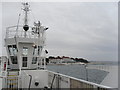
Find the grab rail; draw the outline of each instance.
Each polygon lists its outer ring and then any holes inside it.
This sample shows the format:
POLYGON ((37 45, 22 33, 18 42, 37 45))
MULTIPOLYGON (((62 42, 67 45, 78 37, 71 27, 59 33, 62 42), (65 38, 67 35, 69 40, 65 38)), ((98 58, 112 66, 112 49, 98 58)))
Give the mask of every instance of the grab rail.
MULTIPOLYGON (((24 29, 23 31, 23 26, 18 25, 20 26, 15 26, 7 27, 6 30, 6 38, 10 38, 19 37, 24 37, 25 33, 24 29), (18 27, 19 27, 17 31, 16 28, 18 27)), ((26 36, 27 34, 26 38, 38 38, 38 34, 34 34, 32 31, 32 27, 30 26, 29 25, 30 29, 30 30, 26 32, 26 36)))
MULTIPOLYGON (((112 87, 108 87, 108 86, 100 85, 100 84, 96 84, 97 83, 89 82, 89 81, 86 81, 81 79, 78 79, 70 76, 64 75, 59 73, 53 72, 53 71, 48 71, 48 79, 49 77, 54 77, 54 74, 56 74, 57 75, 58 74, 60 78, 61 77, 61 81, 64 76, 64 78, 68 78, 68 81, 65 81, 66 83, 71 84, 69 85, 70 87, 69 88, 71 88, 72 84, 74 84, 73 86, 77 88, 79 87, 81 87, 80 85, 82 85, 82 88, 96 88, 96 90, 106 90, 112 88, 112 87), (68 83, 68 81, 71 83, 68 83), (51 76, 51 75, 53 75, 51 76), (77 83, 75 84, 75 83, 77 83), (74 85, 75 85, 75 86, 74 85)), ((47 81, 50 82, 50 81, 47 81)))

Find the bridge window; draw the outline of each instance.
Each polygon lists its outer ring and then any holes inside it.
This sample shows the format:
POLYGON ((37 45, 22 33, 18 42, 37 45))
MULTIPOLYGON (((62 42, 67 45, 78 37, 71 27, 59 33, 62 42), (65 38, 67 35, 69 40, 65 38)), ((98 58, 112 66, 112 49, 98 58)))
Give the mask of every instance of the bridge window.
POLYGON ((17 49, 16 45, 13 45, 13 54, 16 55, 17 55, 17 49))
POLYGON ((37 55, 37 47, 34 47, 33 54, 33 55, 37 55))
POLYGON ((8 45, 8 50, 10 55, 12 56, 16 56, 17 54, 17 46, 15 45, 8 45))
POLYGON ((37 57, 33 57, 32 60, 32 64, 36 64, 37 62, 37 57))
POLYGON ((23 62, 22 67, 27 67, 27 57, 23 57, 23 62))
POLYGON ((35 48, 34 46, 33 55, 39 55, 42 50, 42 46, 38 46, 38 47, 37 49, 37 45, 35 48))
POLYGON ((10 55, 13 55, 13 52, 12 45, 8 45, 8 50, 10 55))
POLYGON ((12 64, 17 64, 17 56, 10 56, 12 64))
POLYGON ((38 46, 38 56, 42 50, 42 46, 38 46))
POLYGON ((23 55, 26 56, 28 55, 28 47, 23 47, 23 55))

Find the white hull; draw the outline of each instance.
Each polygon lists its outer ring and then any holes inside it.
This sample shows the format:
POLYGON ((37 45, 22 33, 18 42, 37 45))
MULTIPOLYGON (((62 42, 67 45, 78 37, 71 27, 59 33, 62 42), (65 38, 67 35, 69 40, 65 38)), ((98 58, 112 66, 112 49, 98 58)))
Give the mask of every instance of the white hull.
POLYGON ((44 87, 51 88, 94 88, 99 89, 101 88, 102 90, 106 90, 106 88, 111 88, 109 87, 97 84, 83 80, 72 77, 65 75, 61 74, 46 70, 22 70, 21 72, 21 76, 20 74, 16 81, 12 81, 12 78, 10 82, 8 79, 10 77, 16 77, 14 76, 8 76, 7 78, 3 78, 3 88, 9 88, 14 89, 23 88, 21 89, 28 88, 26 89, 33 88, 46 88, 44 87), (12 85, 14 86, 9 86, 12 85), (18 84, 15 84, 16 83, 18 84), (37 84, 39 85, 36 85, 37 84))

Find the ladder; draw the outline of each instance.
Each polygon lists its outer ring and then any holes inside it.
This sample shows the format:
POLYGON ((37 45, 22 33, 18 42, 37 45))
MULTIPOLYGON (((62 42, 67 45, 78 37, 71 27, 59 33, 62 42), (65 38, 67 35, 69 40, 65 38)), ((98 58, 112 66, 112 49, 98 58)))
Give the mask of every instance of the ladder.
POLYGON ((14 90, 12 89, 17 90, 18 88, 18 81, 19 71, 8 71, 7 76, 7 88, 11 90, 14 90))

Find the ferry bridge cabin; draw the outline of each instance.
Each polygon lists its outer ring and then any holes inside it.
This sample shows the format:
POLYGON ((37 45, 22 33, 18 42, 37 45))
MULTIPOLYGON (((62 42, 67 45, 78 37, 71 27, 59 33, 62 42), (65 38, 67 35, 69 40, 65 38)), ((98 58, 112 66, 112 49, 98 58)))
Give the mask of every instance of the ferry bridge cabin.
POLYGON ((45 44, 45 39, 44 34, 45 36, 45 32, 47 29, 45 27, 41 26, 34 27, 36 30, 36 28, 40 28, 39 30, 41 31, 37 32, 32 32, 33 28, 31 26, 31 30, 27 31, 26 31, 21 27, 20 26, 18 30, 16 30, 14 29, 18 27, 16 26, 12 26, 14 27, 9 27, 8 26, 5 40, 5 44, 7 51, 9 59, 10 67, 12 69, 32 69, 37 68, 37 67, 40 63, 41 65, 45 63, 45 62, 42 61, 42 62, 38 60, 44 59, 44 57, 40 57, 41 55, 41 53, 45 44))
POLYGON ((40 68, 45 68, 45 51, 43 57, 41 57, 41 55, 43 48, 45 45, 45 32, 48 28, 41 25, 40 21, 36 22, 35 21, 33 26, 29 26, 28 23, 28 18, 29 6, 26 2, 24 5, 24 10, 23 8, 25 16, 24 19, 24 25, 20 25, 8 27, 6 31, 5 46, 6 47, 9 59, 9 68, 14 69, 34 69, 39 67, 40 65, 40 68))

